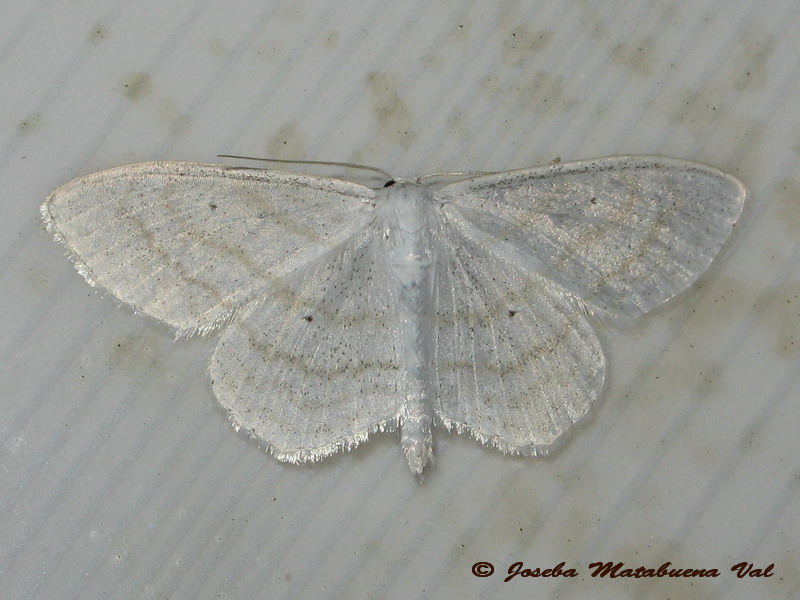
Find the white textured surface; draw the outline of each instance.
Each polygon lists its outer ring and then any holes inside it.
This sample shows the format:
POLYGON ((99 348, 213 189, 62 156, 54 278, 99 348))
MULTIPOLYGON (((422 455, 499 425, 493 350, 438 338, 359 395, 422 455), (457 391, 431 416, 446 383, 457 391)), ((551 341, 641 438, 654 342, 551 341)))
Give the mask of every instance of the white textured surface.
POLYGON ((162 6, 154 2, 54 3, 10 3, 0 18, 0 187, 4 195, 0 253, 0 588, 10 598, 171 597, 558 597, 785 598, 799 594, 798 405, 800 126, 800 10, 794 2, 459 3, 241 2, 234 7, 202 1, 162 6), (539 460, 502 457, 456 436, 438 435, 437 463, 420 486, 409 475, 391 436, 377 436, 368 446, 308 468, 278 464, 245 438, 231 433, 206 381, 206 362, 216 340, 193 338, 174 345, 168 329, 123 309, 87 288, 40 225, 37 208, 49 191, 75 176, 131 161, 173 159, 209 162, 222 152, 355 161, 378 165, 400 176, 442 170, 498 170, 610 154, 655 152, 713 164, 747 183, 750 200, 730 242, 698 285, 621 333, 601 331, 609 361, 608 384, 589 421, 555 455, 539 460), (598 560, 721 568, 719 579, 599 580, 589 577, 588 563, 598 560), (500 573, 517 560, 534 567, 566 562, 582 573, 572 580, 502 580, 500 573), (742 560, 776 565, 773 578, 740 581, 726 570, 742 560), (489 579, 474 578, 469 569, 478 560, 492 561, 499 572, 489 579))

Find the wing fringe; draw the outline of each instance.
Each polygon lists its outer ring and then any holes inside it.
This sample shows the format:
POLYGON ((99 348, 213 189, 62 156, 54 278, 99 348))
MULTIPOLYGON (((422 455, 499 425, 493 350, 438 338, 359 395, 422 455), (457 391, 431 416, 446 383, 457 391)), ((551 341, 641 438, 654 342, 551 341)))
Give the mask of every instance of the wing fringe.
POLYGON ((368 428, 355 433, 351 436, 341 438, 335 441, 316 448, 306 448, 294 451, 286 451, 276 447, 263 439, 252 430, 238 424, 230 411, 228 411, 228 418, 235 431, 245 433, 250 439, 254 440, 267 452, 279 461, 297 464, 316 462, 340 452, 349 451, 368 441, 369 437, 375 433, 396 432, 399 426, 399 417, 384 420, 375 424, 368 428))

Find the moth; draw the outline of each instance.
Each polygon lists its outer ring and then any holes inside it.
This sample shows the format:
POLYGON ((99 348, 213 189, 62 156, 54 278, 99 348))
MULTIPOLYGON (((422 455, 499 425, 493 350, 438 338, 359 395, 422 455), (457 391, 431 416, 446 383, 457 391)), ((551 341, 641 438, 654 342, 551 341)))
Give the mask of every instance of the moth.
POLYGON ((380 189, 338 179, 266 170, 180 162, 134 163, 77 178, 54 191, 41 208, 44 219, 86 280, 143 313, 176 328, 178 336, 222 331, 209 368, 213 391, 234 424, 264 442, 277 459, 296 463, 316 460, 363 443, 375 431, 397 431, 411 472, 419 475, 433 459, 433 426, 464 433, 505 453, 531 455, 544 451, 585 414, 603 387, 605 357, 590 320, 637 318, 685 289, 705 271, 734 227, 745 200, 745 187, 734 177, 700 164, 658 156, 618 156, 466 177, 449 183, 424 178, 391 180, 380 189))

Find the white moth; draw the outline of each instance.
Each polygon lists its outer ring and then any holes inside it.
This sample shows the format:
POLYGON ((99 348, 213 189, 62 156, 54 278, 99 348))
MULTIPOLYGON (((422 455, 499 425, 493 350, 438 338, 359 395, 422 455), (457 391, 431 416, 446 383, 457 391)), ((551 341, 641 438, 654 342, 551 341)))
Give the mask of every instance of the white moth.
POLYGON ((588 411, 604 384, 604 354, 588 318, 627 318, 644 314, 689 286, 709 265, 733 228, 744 203, 745 189, 737 179, 704 165, 661 157, 624 155, 471 177, 442 186, 398 178, 380 190, 336 179, 272 171, 178 162, 132 164, 77 178, 53 192, 42 207, 43 217, 90 284, 100 286, 137 310, 177 328, 179 336, 224 329, 209 366, 213 389, 235 426, 264 441, 277 459, 293 462, 313 461, 364 442, 373 431, 398 430, 409 468, 418 475, 432 459, 432 427, 437 423, 512 455, 543 452, 588 411))

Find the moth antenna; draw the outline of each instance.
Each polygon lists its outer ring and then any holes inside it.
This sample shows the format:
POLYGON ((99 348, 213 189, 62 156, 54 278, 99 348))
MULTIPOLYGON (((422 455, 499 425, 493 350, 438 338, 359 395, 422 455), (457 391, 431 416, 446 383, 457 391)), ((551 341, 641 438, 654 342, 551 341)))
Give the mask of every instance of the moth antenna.
POLYGON ((333 166, 373 171, 384 176, 389 180, 395 179, 386 171, 377 167, 345 162, 305 160, 295 160, 266 158, 252 157, 239 155, 223 154, 218 154, 218 158, 229 158, 286 164, 305 164, 327 166, 333 166))
POLYGON ((498 172, 486 171, 464 171, 460 172, 441 172, 433 173, 422 176, 417 179, 418 182, 435 177, 469 177, 489 175, 495 174, 498 172))

